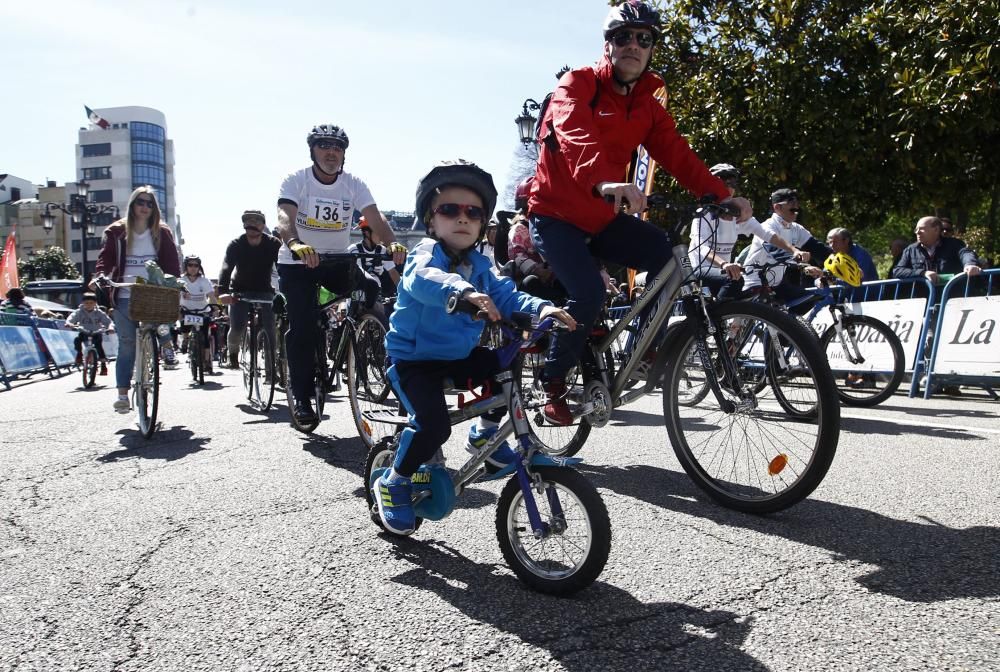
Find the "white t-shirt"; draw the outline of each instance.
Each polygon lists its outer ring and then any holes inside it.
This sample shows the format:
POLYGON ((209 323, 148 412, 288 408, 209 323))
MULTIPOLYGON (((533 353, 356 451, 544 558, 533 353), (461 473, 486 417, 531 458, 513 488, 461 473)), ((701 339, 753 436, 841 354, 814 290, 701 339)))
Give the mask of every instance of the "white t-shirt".
POLYGON ((753 235, 770 240, 771 234, 766 232, 759 221, 752 217, 742 223, 737 223, 735 219, 716 218, 718 219, 696 218, 692 224, 689 251, 689 257, 694 269, 701 269, 700 276, 720 277, 724 275, 721 267, 714 264, 708 256, 708 252, 714 251, 717 256, 726 261, 730 261, 737 238, 741 235, 753 235))
MULTIPOLYGON (((387 260, 380 262, 374 259, 358 259, 357 264, 363 270, 379 277, 386 271, 395 269, 395 265, 392 260, 387 260)), ((386 253, 386 248, 380 244, 376 244, 374 250, 368 250, 364 248, 363 243, 358 242, 353 244, 348 247, 348 252, 368 253, 386 253)))
MULTIPOLYGON (((129 283, 134 283, 137 278, 148 278, 145 262, 151 260, 155 261, 159 258, 153 243, 151 233, 148 229, 141 233, 133 234, 131 248, 126 251, 125 264, 122 282, 129 283)), ((120 288, 118 294, 119 298, 126 298, 130 296, 130 287, 120 288)))
POLYGON ((190 310, 205 310, 208 306, 208 297, 213 291, 213 287, 211 281, 204 276, 198 276, 195 280, 191 280, 186 275, 179 278, 183 283, 190 298, 185 298, 182 293, 180 303, 183 308, 190 310))
MULTIPOLYGON (((364 182, 348 173, 341 173, 332 185, 321 184, 315 177, 311 166, 286 176, 280 188, 279 199, 294 202, 298 209, 295 224, 296 230, 295 237, 322 253, 340 253, 346 251, 350 243, 350 232, 354 210, 362 210, 376 203, 364 182)), ((304 263, 293 258, 289 249, 284 244, 278 254, 278 264, 299 264, 304 263)))
MULTIPOLYGON (((812 236, 809 231, 797 223, 793 222, 787 222, 776 214, 761 223, 766 234, 765 239, 756 236, 751 244, 749 253, 744 263, 744 267, 754 263, 774 263, 774 259, 764 248, 765 242, 769 242, 774 233, 794 247, 801 248, 812 236)), ((785 266, 779 266, 768 271, 768 284, 773 287, 780 283, 784 276, 785 266)), ((751 270, 745 273, 744 288, 748 289, 760 286, 759 269, 751 270)))

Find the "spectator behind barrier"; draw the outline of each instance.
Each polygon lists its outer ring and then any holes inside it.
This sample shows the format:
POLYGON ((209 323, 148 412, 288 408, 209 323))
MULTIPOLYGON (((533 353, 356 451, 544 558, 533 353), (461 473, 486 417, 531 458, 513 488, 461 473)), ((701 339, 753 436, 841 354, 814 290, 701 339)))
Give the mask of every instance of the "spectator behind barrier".
POLYGON ((978 275, 981 271, 976 254, 957 238, 942 236, 942 221, 939 217, 929 216, 920 219, 915 228, 917 242, 910 245, 904 250, 899 262, 892 270, 893 278, 903 278, 923 276, 935 283, 941 282, 940 274, 956 274, 964 272, 971 276, 978 275))
POLYGON ((855 259, 862 272, 862 282, 874 281, 879 280, 877 270, 870 254, 862 247, 853 241, 850 231, 845 228, 838 227, 830 230, 827 236, 826 242, 833 252, 846 254, 855 259))

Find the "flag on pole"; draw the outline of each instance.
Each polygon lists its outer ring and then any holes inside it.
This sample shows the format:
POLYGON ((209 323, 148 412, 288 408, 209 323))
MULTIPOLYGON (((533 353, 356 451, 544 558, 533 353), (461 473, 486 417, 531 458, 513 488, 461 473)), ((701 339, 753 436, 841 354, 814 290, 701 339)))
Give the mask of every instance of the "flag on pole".
POLYGON ((9 235, 5 244, 2 262, 0 262, 0 295, 5 296, 10 289, 15 287, 19 287, 19 282, 17 268, 17 262, 15 232, 13 230, 9 235))
POLYGON ((108 121, 104 119, 89 107, 85 106, 85 108, 89 121, 103 129, 107 129, 110 125, 108 121))

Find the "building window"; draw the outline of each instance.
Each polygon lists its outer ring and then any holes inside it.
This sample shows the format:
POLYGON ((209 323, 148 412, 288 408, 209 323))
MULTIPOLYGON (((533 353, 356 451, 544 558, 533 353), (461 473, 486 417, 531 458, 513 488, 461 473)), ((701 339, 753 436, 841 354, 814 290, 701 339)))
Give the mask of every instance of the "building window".
POLYGON ((82 156, 86 157, 107 156, 111 154, 111 143, 96 143, 98 144, 82 145, 82 156))
POLYGON ((141 185, 150 185, 165 188, 166 184, 165 171, 164 167, 159 165, 144 163, 133 162, 132 169, 133 183, 141 185))
POLYGON ((93 168, 83 168, 83 179, 88 181, 106 179, 111 179, 111 171, 110 167, 97 167, 93 168))
POLYGON ((132 140, 132 160, 136 161, 154 163, 160 165, 165 165, 165 153, 163 145, 145 140, 132 140))
POLYGON ((71 253, 77 254, 81 252, 81 244, 80 240, 71 240, 71 253))
POLYGON ((88 192, 88 201, 92 203, 109 203, 113 202, 112 190, 109 189, 105 190, 92 190, 88 192))
POLYGON ((145 122, 132 122, 131 127, 131 138, 134 140, 151 140, 161 144, 165 141, 165 132, 162 126, 145 122))

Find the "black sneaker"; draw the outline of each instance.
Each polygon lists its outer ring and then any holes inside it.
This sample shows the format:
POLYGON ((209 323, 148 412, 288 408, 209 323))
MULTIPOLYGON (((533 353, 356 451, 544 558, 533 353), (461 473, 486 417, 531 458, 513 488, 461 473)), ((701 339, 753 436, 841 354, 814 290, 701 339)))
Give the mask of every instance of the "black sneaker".
POLYGON ((296 421, 301 424, 309 424, 317 421, 317 418, 309 400, 295 400, 294 405, 293 414, 296 421))

